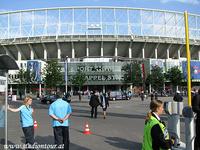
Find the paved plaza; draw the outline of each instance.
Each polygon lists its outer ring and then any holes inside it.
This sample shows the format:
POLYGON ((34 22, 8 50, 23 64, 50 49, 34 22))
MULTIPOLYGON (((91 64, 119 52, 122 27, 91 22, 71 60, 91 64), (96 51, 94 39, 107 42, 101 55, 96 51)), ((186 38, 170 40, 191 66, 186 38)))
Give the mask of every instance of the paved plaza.
MULTIPOLYGON (((73 97, 71 103, 73 111, 72 115, 70 119, 70 150, 100 150, 104 149, 111 150, 140 150, 143 137, 144 120, 147 112, 149 111, 149 105, 150 99, 146 99, 143 103, 139 98, 133 98, 128 101, 110 101, 110 107, 108 107, 108 115, 106 119, 103 119, 102 110, 99 106, 98 111, 98 119, 90 118, 90 108, 88 104, 89 100, 85 96, 81 102, 79 102, 77 97, 73 97), (84 135, 83 133, 84 127, 87 122, 92 133, 91 135, 84 135)), ((33 108, 35 108, 35 119, 38 123, 38 127, 35 131, 35 139, 38 144, 54 144, 53 133, 50 122, 50 118, 48 115, 48 109, 49 105, 42 104, 37 100, 33 100, 33 108)), ((19 122, 19 114, 17 113, 8 112, 8 138, 9 144, 24 144, 24 136, 21 129, 19 122)), ((8 102, 13 107, 17 107, 21 105, 23 101, 19 101, 15 102, 8 102)), ((184 142, 184 125, 182 119, 181 124, 181 137, 184 142)), ((173 99, 170 97, 162 97, 162 101, 167 101, 173 99)), ((166 115, 163 115, 163 118, 166 122, 166 115)), ((184 98, 185 104, 187 104, 186 98, 184 98)))

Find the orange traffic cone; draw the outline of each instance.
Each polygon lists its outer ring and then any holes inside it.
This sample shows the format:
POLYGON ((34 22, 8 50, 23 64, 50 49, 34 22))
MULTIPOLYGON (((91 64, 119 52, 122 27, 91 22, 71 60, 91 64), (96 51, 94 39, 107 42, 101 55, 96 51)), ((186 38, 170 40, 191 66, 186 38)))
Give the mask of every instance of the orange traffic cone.
POLYGON ((88 123, 86 123, 85 128, 83 134, 87 134, 87 135, 91 134, 88 123))
POLYGON ((37 128, 38 126, 37 121, 34 121, 34 128, 37 128))

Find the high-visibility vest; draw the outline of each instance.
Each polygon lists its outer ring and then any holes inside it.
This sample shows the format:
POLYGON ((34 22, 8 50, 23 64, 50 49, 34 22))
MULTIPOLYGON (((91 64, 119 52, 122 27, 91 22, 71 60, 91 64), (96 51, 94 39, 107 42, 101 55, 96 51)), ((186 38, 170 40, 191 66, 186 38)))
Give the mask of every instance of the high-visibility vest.
MULTIPOLYGON (((153 150, 152 145, 152 143, 151 130, 154 125, 159 124, 160 127, 164 135, 164 137, 167 141, 169 138, 169 134, 164 124, 162 123, 153 116, 152 115, 145 125, 144 130, 143 142, 142 146, 142 150, 153 150)), ((161 150, 161 148, 159 149, 161 150)))

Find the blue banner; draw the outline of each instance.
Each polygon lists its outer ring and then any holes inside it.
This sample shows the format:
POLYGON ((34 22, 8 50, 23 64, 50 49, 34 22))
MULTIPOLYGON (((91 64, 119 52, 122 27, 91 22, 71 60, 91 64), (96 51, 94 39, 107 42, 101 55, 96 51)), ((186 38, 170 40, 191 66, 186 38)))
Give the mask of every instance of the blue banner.
MULTIPOLYGON (((191 63, 190 67, 191 65, 191 79, 194 80, 200 80, 200 61, 192 61, 189 63, 191 63)), ((184 79, 187 79, 187 62, 185 61, 183 62, 182 63, 182 67, 183 71, 184 79)))
POLYGON ((37 61, 36 61, 30 60, 32 61, 28 61, 27 64, 27 68, 30 72, 32 77, 32 80, 36 82, 41 82, 41 62, 37 61))

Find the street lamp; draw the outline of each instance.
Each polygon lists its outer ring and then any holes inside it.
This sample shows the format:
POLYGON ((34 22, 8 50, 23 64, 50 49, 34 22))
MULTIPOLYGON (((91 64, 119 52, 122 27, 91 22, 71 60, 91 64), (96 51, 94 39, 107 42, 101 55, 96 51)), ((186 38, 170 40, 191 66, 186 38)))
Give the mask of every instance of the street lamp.
POLYGON ((67 57, 66 55, 65 60, 64 66, 65 64, 64 68, 65 70, 64 69, 65 73, 65 91, 66 95, 68 91, 67 87, 68 83, 68 55, 67 57))

